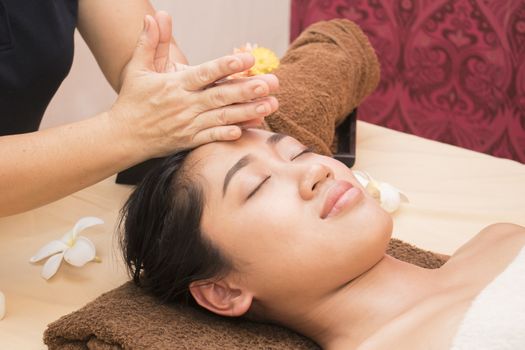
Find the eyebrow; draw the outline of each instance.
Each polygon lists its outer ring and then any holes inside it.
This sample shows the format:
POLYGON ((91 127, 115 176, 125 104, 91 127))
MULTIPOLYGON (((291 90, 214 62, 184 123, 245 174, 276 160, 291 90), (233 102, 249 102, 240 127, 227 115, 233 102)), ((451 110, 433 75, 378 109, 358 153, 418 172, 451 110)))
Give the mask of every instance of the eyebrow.
POLYGON ((276 144, 284 138, 288 136, 287 135, 279 133, 275 133, 266 140, 266 143, 269 145, 274 145, 276 144))
POLYGON ((250 154, 244 156, 240 159, 230 168, 225 177, 223 185, 223 196, 224 198, 229 183, 234 175, 240 170, 249 164, 253 159, 250 154))
MULTIPOLYGON (((235 174, 240 170, 245 167, 252 162, 254 158, 251 154, 247 154, 238 160, 228 171, 224 179, 223 188, 223 197, 225 196, 228 186, 232 179, 235 174)), ((288 136, 280 133, 275 133, 266 140, 266 143, 271 146, 274 146, 284 138, 288 136)))

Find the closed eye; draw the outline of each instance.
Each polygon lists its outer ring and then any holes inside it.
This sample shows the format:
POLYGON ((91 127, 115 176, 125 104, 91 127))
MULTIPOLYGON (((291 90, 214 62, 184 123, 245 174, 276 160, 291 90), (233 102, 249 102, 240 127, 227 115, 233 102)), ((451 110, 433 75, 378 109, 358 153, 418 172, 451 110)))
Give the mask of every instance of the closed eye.
POLYGON ((251 193, 247 196, 246 200, 250 199, 251 197, 257 193, 257 192, 267 180, 269 180, 271 176, 267 176, 251 193))
POLYGON ((301 156, 308 153, 312 153, 313 151, 314 150, 310 147, 309 147, 305 149, 298 154, 294 156, 291 160, 292 161, 301 156))
MULTIPOLYGON (((267 176, 264 180, 259 183, 255 189, 246 197, 246 201, 247 200, 254 196, 258 191, 271 177, 272 176, 267 176)), ((313 151, 314 150, 310 147, 309 147, 305 149, 298 154, 292 157, 291 161, 292 161, 301 156, 308 153, 312 153, 313 151)))

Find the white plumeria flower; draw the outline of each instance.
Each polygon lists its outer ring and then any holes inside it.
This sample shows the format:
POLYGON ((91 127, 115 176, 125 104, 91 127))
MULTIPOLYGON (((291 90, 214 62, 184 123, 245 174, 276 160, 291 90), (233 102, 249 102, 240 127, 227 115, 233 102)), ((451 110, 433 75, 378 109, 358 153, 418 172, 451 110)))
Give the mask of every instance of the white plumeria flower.
POLYGON ((0 320, 2 320, 4 318, 6 309, 5 304, 5 297, 3 293, 1 291, 0 294, 0 320))
POLYGON ((353 171, 354 175, 361 184, 371 196, 378 200, 382 208, 389 213, 395 212, 400 206, 402 202, 408 202, 407 196, 395 187, 387 183, 377 181, 374 179, 367 173, 363 171, 353 171))
POLYGON ((104 224, 104 221, 96 217, 85 217, 78 220, 73 229, 69 231, 59 240, 53 240, 41 248, 34 256, 29 259, 30 263, 35 263, 49 257, 42 269, 41 276, 47 280, 53 276, 58 270, 63 259, 70 264, 77 267, 81 267, 92 260, 100 261, 96 254, 96 249, 94 244, 87 237, 77 235, 83 230, 94 225, 104 224))

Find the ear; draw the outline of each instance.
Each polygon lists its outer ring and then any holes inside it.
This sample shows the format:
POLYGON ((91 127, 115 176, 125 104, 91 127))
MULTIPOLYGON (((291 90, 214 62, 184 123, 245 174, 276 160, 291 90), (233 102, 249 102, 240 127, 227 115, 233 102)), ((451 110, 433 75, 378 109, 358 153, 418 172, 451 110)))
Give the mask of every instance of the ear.
POLYGON ((246 313, 249 309, 253 300, 253 294, 242 287, 231 285, 227 280, 222 280, 218 281, 200 281, 192 282, 189 287, 193 297, 199 305, 214 313, 224 316, 237 317, 246 313))

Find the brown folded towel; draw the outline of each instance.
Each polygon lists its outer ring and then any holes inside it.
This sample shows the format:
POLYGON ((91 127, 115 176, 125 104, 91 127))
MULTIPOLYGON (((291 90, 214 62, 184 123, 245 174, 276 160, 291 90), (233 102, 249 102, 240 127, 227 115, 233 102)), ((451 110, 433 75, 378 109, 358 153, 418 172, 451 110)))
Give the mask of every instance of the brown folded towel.
POLYGON ((380 74, 379 64, 374 51, 365 35, 357 25, 345 19, 337 19, 326 22, 318 22, 309 27, 294 41, 281 61, 281 65, 274 73, 279 78, 280 86, 279 92, 275 94, 280 104, 278 111, 266 118, 266 126, 276 132, 292 135, 304 144, 313 147, 317 153, 332 155, 335 129, 365 97, 373 91, 379 82, 380 74))
MULTIPOLYGON (((44 341, 50 349, 98 349, 103 350, 118 349, 268 349, 284 350, 291 349, 320 349, 312 341, 289 330, 278 326, 256 323, 243 319, 226 319, 190 306, 172 305, 163 305, 130 282, 104 294, 81 309, 63 317, 49 325, 44 335, 44 341)), ((387 253, 399 259, 427 268, 437 268, 447 260, 445 256, 422 250, 396 239, 392 239, 387 253)))

